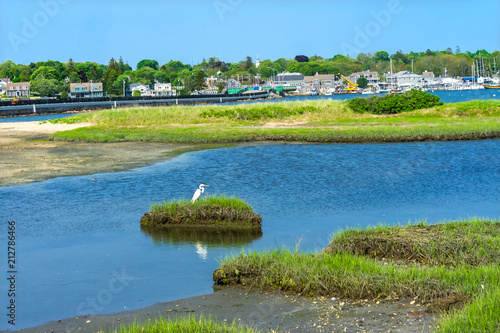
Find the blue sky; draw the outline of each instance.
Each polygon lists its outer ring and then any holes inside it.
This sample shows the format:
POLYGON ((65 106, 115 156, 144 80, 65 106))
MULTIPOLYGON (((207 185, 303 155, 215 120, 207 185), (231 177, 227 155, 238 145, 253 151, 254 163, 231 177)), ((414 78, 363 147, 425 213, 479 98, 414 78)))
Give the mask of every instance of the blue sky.
POLYGON ((399 50, 403 52, 433 50, 443 50, 450 47, 454 52, 458 45, 462 51, 484 49, 490 52, 500 49, 500 1, 430 0, 306 0, 268 1, 254 0, 188 0, 184 1, 154 0, 20 0, 10 1, 0 0, 0 63, 8 59, 23 64, 51 59, 66 62, 70 57, 75 61, 93 61, 106 64, 112 56, 117 60, 120 56, 134 68, 141 59, 155 59, 162 65, 170 60, 199 63, 204 58, 215 56, 226 62, 236 62, 249 57, 262 59, 292 58, 300 54, 330 57, 340 53, 355 56, 360 52, 366 53, 384 50, 392 54, 399 50))

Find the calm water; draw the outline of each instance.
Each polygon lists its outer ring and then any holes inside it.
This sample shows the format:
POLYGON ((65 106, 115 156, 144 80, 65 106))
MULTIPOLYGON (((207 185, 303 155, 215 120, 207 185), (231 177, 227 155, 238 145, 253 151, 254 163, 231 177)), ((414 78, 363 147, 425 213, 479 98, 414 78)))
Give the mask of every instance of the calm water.
MULTIPOLYGON (((448 103, 460 102, 473 100, 500 99, 500 91, 493 89, 485 89, 481 90, 457 91, 436 91, 431 93, 440 97, 443 102, 448 103)), ((374 95, 348 94, 343 95, 319 96, 302 96, 288 97, 284 99, 274 100, 252 101, 246 102, 224 103, 227 105, 254 103, 261 103, 287 101, 308 100, 321 100, 325 99, 342 100, 351 99, 357 97, 369 97, 374 95)), ((18 122, 41 121, 71 116, 73 114, 55 114, 51 115, 45 115, 21 117, 4 118, 0 118, 0 122, 18 122)))
MULTIPOLYGON (((212 292, 212 273, 218 266, 217 259, 242 249, 269 249, 282 246, 292 247, 302 237, 301 250, 318 250, 326 246, 332 233, 346 227, 367 226, 383 222, 390 224, 426 219, 430 222, 474 216, 500 218, 500 140, 396 144, 268 145, 210 150, 184 154, 174 160, 127 172, 60 178, 24 186, 0 188, 1 243, 6 244, 7 221, 15 220, 17 224, 18 312, 18 328, 34 326, 45 322, 88 313, 110 313, 145 307, 152 304, 212 292), (235 195, 247 200, 263 217, 263 234, 206 234, 197 232, 148 234, 140 230, 139 221, 151 203, 174 198, 190 198, 199 183, 209 184, 208 193, 235 195)), ((0 304, 7 304, 6 281, 2 277, 0 284, 0 304)), ((0 266, 2 273, 6 273, 4 249, 0 266)), ((0 329, 7 329, 6 320, 0 320, 0 329)))

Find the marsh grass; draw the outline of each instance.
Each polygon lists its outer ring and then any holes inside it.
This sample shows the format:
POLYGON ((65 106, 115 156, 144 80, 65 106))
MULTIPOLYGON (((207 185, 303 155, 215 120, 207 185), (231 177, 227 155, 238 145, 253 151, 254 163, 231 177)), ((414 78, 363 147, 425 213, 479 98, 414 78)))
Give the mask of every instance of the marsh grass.
POLYGON ((180 317, 173 319, 158 318, 152 321, 139 322, 135 322, 129 325, 121 326, 119 329, 107 331, 110 333, 142 333, 146 332, 165 333, 204 333, 208 332, 219 333, 255 333, 260 332, 249 327, 238 324, 234 321, 230 324, 216 322, 210 315, 208 318, 202 315, 198 317, 194 316, 180 317))
POLYGON ((220 268, 213 273, 213 280, 222 285, 243 285, 248 288, 277 290, 309 296, 324 295, 354 299, 415 299, 422 303, 441 304, 442 299, 453 298, 469 301, 461 310, 456 310, 445 316, 438 332, 473 332, 475 327, 485 327, 484 332, 496 332, 500 324, 498 310, 500 299, 500 266, 498 260, 500 221, 473 219, 469 220, 429 225, 423 222, 402 227, 380 226, 363 230, 357 229, 344 231, 335 235, 327 249, 320 253, 305 253, 282 248, 258 253, 254 251, 226 257, 220 263, 220 268), (379 244, 368 249, 380 249, 376 252, 367 250, 365 244, 379 244), (400 251, 412 255, 408 258, 399 256, 400 251), (482 306, 491 306, 496 312, 482 306), (378 260, 387 254, 384 261, 378 260), (355 248, 357 244, 361 244, 360 249, 355 248), (476 326, 480 321, 482 326, 476 326))
POLYGON ((481 289, 476 298, 461 310, 450 313, 445 313, 441 319, 438 326, 435 331, 437 333, 451 333, 474 332, 500 332, 500 286, 496 285, 489 285, 481 289))
POLYGON ((449 104, 428 109, 418 110, 402 114, 380 116, 368 114, 357 114, 347 107, 346 102, 321 100, 315 101, 250 104, 234 106, 158 107, 107 110, 83 114, 51 121, 59 123, 88 123, 92 126, 53 134, 51 138, 57 140, 95 142, 145 141, 181 143, 224 143, 270 141, 321 142, 394 142, 440 140, 461 140, 495 138, 500 137, 500 101, 477 101, 449 104))
POLYGON ((472 219, 431 225, 424 222, 402 226, 389 227, 381 226, 365 229, 350 229, 335 235, 332 241, 325 250, 325 252, 332 253, 340 252, 366 256, 378 259, 393 259, 429 265, 470 266, 490 265, 500 263, 500 225, 499 221, 470 218, 472 219))
POLYGON ((179 210, 186 208, 195 209, 203 208, 208 205, 222 207, 242 211, 254 211, 250 204, 234 196, 229 196, 222 194, 221 195, 213 196, 209 195, 200 198, 193 203, 190 201, 184 199, 180 199, 165 201, 161 203, 153 203, 151 206, 151 212, 164 212, 171 216, 175 216, 179 210))

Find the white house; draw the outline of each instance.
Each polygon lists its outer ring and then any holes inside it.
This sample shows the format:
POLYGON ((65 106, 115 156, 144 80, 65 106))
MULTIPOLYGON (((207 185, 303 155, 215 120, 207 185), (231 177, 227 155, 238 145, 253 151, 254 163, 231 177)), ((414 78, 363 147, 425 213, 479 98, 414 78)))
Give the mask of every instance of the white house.
POLYGON ((367 79, 368 83, 368 85, 372 86, 376 86, 380 83, 380 79, 378 73, 379 72, 364 71, 362 72, 358 72, 350 74, 352 75, 347 76, 348 79, 354 83, 356 83, 359 78, 363 77, 367 79))
MULTIPOLYGON (((172 89, 171 83, 154 83, 152 92, 151 93, 152 96, 175 96, 177 91, 172 89)), ((141 95, 142 97, 142 92, 141 95)))
POLYGON ((70 83, 70 92, 68 95, 69 98, 95 98, 104 96, 103 85, 101 82, 83 82, 85 83, 79 82, 81 83, 70 83))
POLYGON ((227 88, 229 89, 233 89, 242 88, 242 87, 241 83, 236 80, 232 78, 228 80, 227 84, 227 88))
POLYGON ((12 97, 18 97, 29 96, 30 94, 30 82, 18 82, 14 83, 10 82, 7 82, 6 85, 7 96, 12 97))
POLYGON ((424 81, 422 75, 418 75, 410 72, 411 71, 401 71, 391 76, 390 72, 385 74, 387 79, 387 83, 397 85, 398 87, 419 88, 423 87, 424 81))
POLYGON ((133 83, 129 85, 129 88, 132 96, 134 96, 134 92, 137 91, 141 92, 140 93, 140 96, 151 96, 152 94, 152 92, 149 86, 150 85, 146 85, 139 83, 133 83))

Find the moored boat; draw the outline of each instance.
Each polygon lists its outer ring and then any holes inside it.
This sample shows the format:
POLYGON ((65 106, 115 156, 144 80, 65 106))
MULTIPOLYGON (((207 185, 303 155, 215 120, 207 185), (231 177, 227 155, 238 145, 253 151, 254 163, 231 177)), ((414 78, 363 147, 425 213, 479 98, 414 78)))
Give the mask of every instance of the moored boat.
POLYGON ((500 84, 483 84, 483 87, 487 89, 500 89, 500 84))

